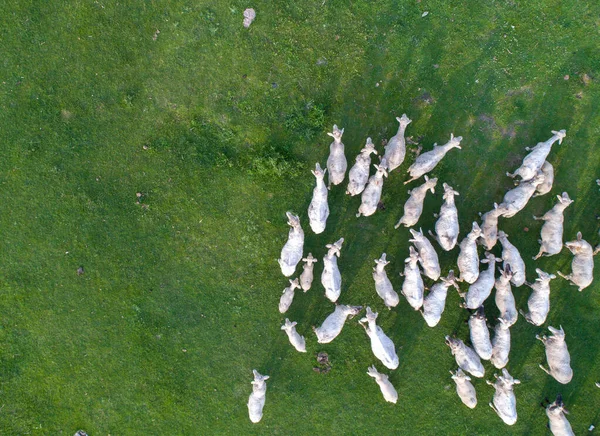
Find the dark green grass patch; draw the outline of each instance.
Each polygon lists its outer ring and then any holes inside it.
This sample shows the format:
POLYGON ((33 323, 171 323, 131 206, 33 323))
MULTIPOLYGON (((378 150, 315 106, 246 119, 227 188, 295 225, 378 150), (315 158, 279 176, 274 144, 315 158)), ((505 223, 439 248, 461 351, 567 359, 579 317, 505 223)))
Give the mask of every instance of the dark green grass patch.
MULTIPOLYGON (((544 331, 521 320, 512 328, 512 349, 508 370, 523 382, 516 389, 519 422, 507 428, 487 405, 494 391, 481 380, 475 380, 479 403, 471 412, 459 402, 448 372, 456 366, 442 338, 448 333, 468 338, 467 312, 459 308, 459 296, 451 290, 441 323, 431 330, 404 300, 389 312, 375 294, 371 273, 374 259, 388 252, 388 274, 398 290, 410 233, 404 228, 393 230, 408 196, 403 181, 414 154, 384 182, 383 209, 370 218, 354 218, 360 199, 344 196, 345 185, 332 188, 327 230, 318 236, 311 233, 306 214, 315 181, 309 170, 327 159, 332 124, 345 128, 344 141, 350 166, 369 135, 382 153, 382 141, 397 132, 395 117, 405 112, 413 121, 406 133, 426 149, 448 141, 451 133, 463 136, 463 150, 452 150, 432 174, 441 180, 435 195, 428 196, 419 227, 432 230, 441 202, 441 182, 448 182, 461 193, 457 199, 462 239, 479 213, 489 210, 513 184, 503 173, 516 169, 528 146, 547 139, 552 129, 567 129, 567 137, 549 155, 557 174, 552 194, 532 200, 524 211, 500 224, 526 259, 529 281, 538 266, 547 272, 570 271, 569 252, 534 262, 541 223, 531 219, 553 206, 556 195, 566 190, 575 201, 565 212, 565 239, 571 241, 579 230, 592 244, 598 244, 600 103, 599 8, 594 2, 357 2, 329 1, 308 3, 171 2, 3 2, 0 6, 0 43, 3 49, 0 94, 0 422, 3 434, 72 434, 81 427, 91 434, 457 434, 547 434, 546 417, 539 401, 562 392, 575 433, 584 433, 591 424, 600 426, 600 362, 598 353, 600 312, 599 280, 580 294, 560 278, 552 282, 551 311, 547 324, 565 327, 575 376, 570 385, 560 385, 537 368, 546 358, 535 335, 544 331), (389 375, 401 396, 397 405, 386 404, 365 369, 375 362, 366 336, 354 318, 332 344, 318 345, 311 330, 333 310, 319 282, 326 243, 346 238, 339 263, 343 279, 341 303, 368 305, 380 313, 378 322, 399 347, 400 367, 389 375), (290 311, 281 317, 276 306, 286 282, 276 262, 287 235, 285 211, 299 212, 306 234, 305 252, 317 256, 314 287, 307 293, 298 292, 290 311), (270 375, 264 418, 257 426, 249 422, 246 405, 253 368, 270 375), (307 355, 295 352, 279 328, 286 316, 298 322, 298 331, 307 337, 307 355), (333 368, 328 375, 313 372, 316 352, 328 351, 333 368), (242 11, 251 5, 258 15, 249 30, 242 27, 242 11)), ((455 268, 457 249, 440 255, 444 273, 455 268)), ((528 288, 514 289, 519 307, 526 308, 528 288)), ((487 315, 492 324, 498 312, 488 302, 487 315)), ((495 371, 486 363, 486 379, 495 371)))

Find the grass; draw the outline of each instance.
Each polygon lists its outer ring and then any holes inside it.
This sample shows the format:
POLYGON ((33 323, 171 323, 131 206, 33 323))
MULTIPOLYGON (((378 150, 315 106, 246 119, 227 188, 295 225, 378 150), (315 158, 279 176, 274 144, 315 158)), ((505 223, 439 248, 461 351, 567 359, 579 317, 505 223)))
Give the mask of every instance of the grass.
MULTIPOLYGON (((552 129, 567 129, 567 139, 549 155, 557 174, 552 194, 532 200, 525 211, 500 223, 525 257, 530 281, 536 265, 549 272, 569 270, 571 257, 568 252, 533 263, 541 223, 531 220, 554 204, 554 195, 566 190, 576 202, 566 210, 565 238, 571 241, 579 230, 589 242, 597 244, 599 191, 594 181, 600 172, 600 55, 600 5, 578 1, 462 2, 329 1, 308 3, 147 1, 133 5, 113 2, 39 2, 7 0, 0 5, 0 42, 3 54, 0 84, 0 254, 0 427, 4 434, 72 434, 81 427, 91 434, 434 434, 547 434, 545 413, 538 402, 562 392, 576 434, 600 423, 599 357, 600 281, 579 294, 562 279, 553 281, 549 324, 565 327, 575 375, 571 384, 560 386, 538 368, 545 355, 534 334, 544 331, 520 320, 513 328, 509 371, 523 382, 516 389, 519 421, 507 428, 487 405, 493 390, 477 379, 478 407, 472 411, 460 404, 447 371, 456 367, 442 337, 450 333, 467 338, 467 312, 458 308, 458 296, 451 292, 441 324, 431 330, 403 299, 398 308, 388 312, 375 294, 371 276, 372 260, 387 251, 391 281, 400 288, 399 270, 408 252, 408 229, 393 230, 407 198, 404 173, 413 155, 385 181, 382 201, 387 207, 370 218, 354 218, 360 200, 345 196, 342 185, 330 191, 331 213, 325 234, 311 234, 306 217, 314 180, 308 169, 327 160, 329 139, 325 134, 334 123, 345 128, 344 141, 350 166, 369 135, 378 146, 396 132, 394 117, 406 112, 413 121, 406 132, 427 147, 447 141, 451 132, 464 137, 462 151, 453 149, 433 174, 457 189, 462 238, 479 212, 488 210, 512 185, 504 173, 517 167, 526 146, 548 138, 552 129), (400 367, 390 375, 400 395, 399 405, 386 404, 365 369, 375 361, 363 330, 352 319, 333 343, 318 347, 311 331, 332 309, 318 284, 323 261, 316 264, 314 289, 299 295, 286 316, 299 322, 298 330, 307 337, 307 355, 295 352, 279 328, 284 319, 275 308, 286 282, 275 263, 287 234, 285 211, 299 212, 306 231, 305 250, 322 259, 325 244, 345 237, 340 264, 343 278, 342 303, 369 305, 380 313, 380 324, 400 348, 400 367), (253 367, 270 375, 264 418, 258 426, 250 423, 245 410, 253 367), (328 351, 334 369, 326 376, 312 372, 315 352, 328 351), (250 29, 242 28, 242 11, 251 5, 258 13, 250 29)), ((431 230, 442 199, 439 192, 428 198, 419 226, 431 230)), ((455 267, 457 250, 440 254, 444 271, 455 267)), ((519 306, 525 308, 529 290, 515 289, 519 306)))

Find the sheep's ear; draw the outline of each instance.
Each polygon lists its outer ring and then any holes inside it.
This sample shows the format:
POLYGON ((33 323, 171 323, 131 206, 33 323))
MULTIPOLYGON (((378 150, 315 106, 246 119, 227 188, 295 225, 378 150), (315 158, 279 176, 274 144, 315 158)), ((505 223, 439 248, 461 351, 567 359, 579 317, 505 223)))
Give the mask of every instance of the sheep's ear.
POLYGON ((579 232, 577 234, 577 240, 580 241, 582 240, 582 234, 583 233, 579 232))
POLYGON ((271 377, 267 375, 266 375, 264 376, 263 377, 263 381, 268 379, 271 377))
POLYGON ((329 132, 327 132, 327 136, 328 135, 332 137, 335 137, 333 133, 329 132))
POLYGON ((316 174, 314 170, 311 170, 311 173, 316 177, 317 174, 316 174))
POLYGON ((513 382, 513 384, 519 384, 521 383, 520 380, 516 379, 514 379, 513 382))
POLYGON ((424 177, 425 181, 428 181, 429 179, 429 178, 426 174, 424 177))
POLYGON ((297 322, 295 321, 291 323, 291 327, 295 327, 297 324, 297 322))

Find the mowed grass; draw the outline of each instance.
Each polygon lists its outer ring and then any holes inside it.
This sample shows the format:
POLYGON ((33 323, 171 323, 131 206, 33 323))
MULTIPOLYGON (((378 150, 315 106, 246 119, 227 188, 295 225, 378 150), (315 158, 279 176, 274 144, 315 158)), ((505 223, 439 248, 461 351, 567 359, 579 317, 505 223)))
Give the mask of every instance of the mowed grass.
MULTIPOLYGON (((0 430, 1 434, 72 434, 81 427, 91 435, 176 434, 451 434, 456 435, 549 434, 540 401, 562 392, 575 433, 584 433, 591 424, 600 426, 600 359, 600 277, 581 294, 560 277, 552 282, 550 325, 565 327, 575 378, 562 387, 537 367, 546 360, 535 334, 546 332, 520 319, 513 328, 509 372, 523 382, 515 388, 519 421, 509 428, 487 406, 494 389, 475 379, 479 403, 472 412, 460 403, 448 372, 457 366, 442 338, 449 333, 468 339, 467 311, 459 308, 459 296, 451 290, 442 322, 431 330, 404 299, 390 312, 376 295, 371 276, 373 262, 384 250, 392 262, 386 270, 397 288, 408 248, 409 230, 393 228, 408 197, 403 181, 413 155, 385 181, 382 201, 386 208, 367 218, 354 218, 360 199, 344 196, 345 185, 332 188, 327 230, 317 237, 309 230, 307 212, 315 180, 308 170, 327 159, 332 124, 343 127, 349 167, 369 135, 382 153, 382 142, 397 131, 396 117, 406 112, 413 121, 406 133, 427 150, 454 134, 463 136, 462 150, 452 150, 434 172, 441 186, 427 199, 419 227, 432 230, 444 180, 456 188, 462 239, 479 213, 489 210, 513 184, 504 174, 518 167, 527 147, 549 138, 552 129, 567 129, 567 138, 549 154, 557 176, 552 193, 532 200, 525 210, 500 224, 525 257, 530 282, 536 269, 570 272, 569 252, 534 262, 541 223, 532 220, 555 204, 555 195, 566 190, 575 201, 565 212, 565 239, 573 240, 578 230, 594 245, 598 243, 600 102, 599 4, 577 1, 477 2, 420 1, 226 2, 149 1, 132 4, 112 2, 40 2, 5 0, 0 6, 2 65, 0 72, 0 430), (319 346, 311 330, 333 310, 319 283, 325 244, 346 238, 339 263, 343 279, 341 303, 368 305, 380 313, 378 321, 398 347, 401 364, 390 376, 400 395, 397 405, 386 404, 366 368, 375 362, 365 333, 353 318, 333 343, 319 346), (285 211, 299 212, 306 234, 305 252, 317 256, 313 290, 297 294, 290 311, 282 317, 276 307, 286 282, 276 262, 287 235, 285 211), (270 375, 263 421, 254 426, 246 415, 252 368, 270 375), (298 322, 298 331, 307 337, 308 354, 296 353, 279 327, 286 316, 298 322), (328 351, 333 367, 327 376, 313 372, 317 351, 328 351), (245 7, 255 7, 258 17, 248 30, 241 26, 245 7)), ((457 250, 439 253, 444 273, 456 267, 457 250)), ((529 288, 513 289, 520 308, 526 308, 529 288)), ((491 325, 498 314, 490 297, 486 309, 491 325)), ((486 362, 486 378, 491 380, 494 368, 486 362)))

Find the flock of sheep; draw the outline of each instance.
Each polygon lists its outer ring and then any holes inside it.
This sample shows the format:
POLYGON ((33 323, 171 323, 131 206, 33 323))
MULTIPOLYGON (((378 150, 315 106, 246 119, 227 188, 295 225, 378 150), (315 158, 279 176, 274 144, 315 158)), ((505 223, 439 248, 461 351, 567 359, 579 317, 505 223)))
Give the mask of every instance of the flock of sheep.
MULTIPOLYGON (((485 371, 480 359, 488 360, 503 373, 494 382, 486 381, 496 389, 490 407, 510 426, 517 421, 516 400, 512 386, 521 383, 507 372, 511 340, 510 327, 517 321, 518 313, 510 286, 528 285, 532 290, 527 313, 520 311, 525 320, 539 327, 544 324, 550 308, 550 281, 557 277, 536 268, 538 278, 532 283, 526 282, 525 265, 518 250, 498 227, 499 217, 510 218, 523 209, 532 196, 548 194, 552 187, 554 174, 552 165, 546 160, 555 142, 561 143, 566 134, 565 130, 552 132, 553 137, 531 148, 518 169, 510 177, 520 177, 519 183, 505 194, 503 201, 481 217, 481 224, 473 222, 471 232, 460 242, 457 262, 459 278, 450 270, 447 277, 442 277, 437 251, 422 230, 409 229, 412 235, 409 257, 405 261, 401 293, 413 308, 420 311, 429 327, 438 325, 444 310, 448 288, 455 287, 464 300, 463 307, 474 311, 468 321, 472 346, 468 346, 459 338, 445 337, 459 368, 452 373, 458 395, 465 405, 472 409, 477 403, 476 393, 469 376, 483 377, 485 371), (495 303, 500 313, 492 340, 486 323, 484 304, 495 287, 495 303), (423 275, 436 282, 425 297, 423 275), (502 246, 502 259, 490 253, 498 240, 502 246), (468 292, 460 293, 458 282, 468 283, 468 292), (486 248, 483 261, 479 257, 477 244, 486 248), (503 262, 499 278, 495 276, 496 262, 503 262), (480 263, 488 265, 480 271, 480 263)), ((374 215, 380 202, 384 178, 403 163, 406 152, 405 130, 412 121, 405 115, 396 119, 400 124, 397 134, 388 141, 375 173, 369 177, 371 153, 378 154, 370 137, 349 172, 347 195, 362 195, 357 217, 374 215)), ((329 214, 328 190, 344 181, 347 165, 342 138, 343 130, 334 125, 327 168, 323 170, 317 162, 314 174, 316 182, 308 212, 310 226, 315 235, 324 232, 329 214), (328 187, 324 182, 325 172, 329 172, 328 187)), ((344 238, 326 246, 321 279, 326 297, 336 305, 334 310, 315 331, 318 343, 329 343, 340 334, 347 319, 359 314, 363 307, 336 304, 341 292, 342 278, 337 264, 344 238)), ((292 276, 301 260, 305 262, 300 277, 292 280, 280 298, 279 311, 284 314, 293 302, 295 289, 309 290, 312 284, 315 259, 311 253, 303 257, 304 233, 298 217, 287 211, 289 234, 279 260, 282 273, 287 277, 292 276)), ((433 192, 439 180, 427 176, 451 149, 460 147, 462 138, 451 135, 449 143, 419 155, 408 170, 411 177, 405 184, 424 176, 424 183, 408 192, 410 196, 404 206, 404 214, 395 226, 413 227, 419 222, 427 192, 433 192)), ((548 326, 552 336, 537 336, 545 346, 548 368, 541 368, 561 384, 569 383, 573 376, 564 330, 548 326)), ((534 259, 559 253, 563 246, 563 211, 573 202, 566 192, 559 196, 556 205, 537 220, 543 220, 539 252, 534 259)), ((431 236, 445 252, 451 250, 458 244, 459 224, 454 197, 460 194, 444 182, 444 201, 431 236)), ((593 279, 593 255, 600 252, 600 245, 595 249, 578 234, 576 240, 564 244, 574 255, 571 274, 557 273, 582 290, 591 284, 593 279)), ((359 320, 370 339, 373 353, 387 369, 394 370, 399 366, 399 359, 392 341, 376 323, 378 314, 366 307, 366 317, 359 320)), ((398 305, 400 300, 384 270, 388 262, 384 252, 376 262, 373 274, 376 292, 389 309, 398 305)), ((254 371, 253 391, 247 403, 251 422, 260 422, 265 399, 267 376, 254 371)), ((554 435, 573 435, 560 396, 545 409, 554 435)), ((373 364, 366 373, 377 382, 386 401, 396 403, 398 396, 387 375, 379 372, 373 364)), ((297 351, 306 352, 305 338, 296 331, 296 323, 286 319, 282 328, 297 351)))

